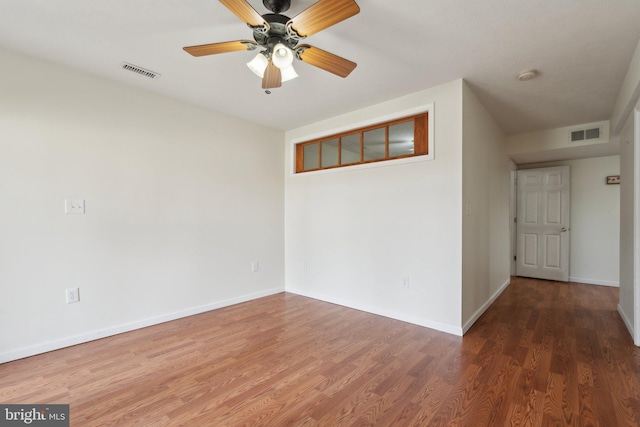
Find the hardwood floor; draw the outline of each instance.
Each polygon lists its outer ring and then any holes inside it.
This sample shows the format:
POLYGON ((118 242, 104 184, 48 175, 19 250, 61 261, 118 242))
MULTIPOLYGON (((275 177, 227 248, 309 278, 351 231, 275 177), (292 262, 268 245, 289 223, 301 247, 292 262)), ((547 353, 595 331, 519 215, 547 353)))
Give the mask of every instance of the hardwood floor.
POLYGON ((478 426, 526 425, 531 426, 640 426, 640 349, 635 347, 617 312, 618 289, 517 278, 463 338, 295 295, 285 293, 57 351, 0 365, 0 403, 70 403, 72 426, 176 426, 180 425, 199 426, 432 426, 443 425, 478 426))

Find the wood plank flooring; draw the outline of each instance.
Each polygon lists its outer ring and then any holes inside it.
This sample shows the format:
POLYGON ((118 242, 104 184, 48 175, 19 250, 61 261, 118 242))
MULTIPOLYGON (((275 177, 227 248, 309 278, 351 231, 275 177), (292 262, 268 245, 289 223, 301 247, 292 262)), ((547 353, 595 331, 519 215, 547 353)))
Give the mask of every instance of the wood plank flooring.
POLYGON ((640 349, 635 347, 617 312, 618 288, 514 278, 512 283, 463 338, 291 294, 284 293, 120 335, 0 365, 0 403, 70 403, 72 426, 457 426, 640 426, 640 349))

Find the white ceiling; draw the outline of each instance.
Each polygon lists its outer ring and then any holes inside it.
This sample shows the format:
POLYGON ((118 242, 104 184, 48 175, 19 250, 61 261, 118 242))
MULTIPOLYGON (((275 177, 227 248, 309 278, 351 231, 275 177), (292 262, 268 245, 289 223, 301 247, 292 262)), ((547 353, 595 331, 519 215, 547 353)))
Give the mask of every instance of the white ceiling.
MULTIPOLYGON (((294 64, 300 77, 265 95, 260 81, 245 65, 256 52, 238 52, 195 58, 182 51, 183 46, 251 38, 251 30, 217 0, 0 0, 0 46, 86 71, 113 80, 154 91, 275 128, 287 130, 456 79, 465 78, 507 134, 607 120, 640 35, 640 0, 358 0, 360 14, 306 39, 307 43, 359 63, 346 80, 296 60, 294 64), (120 69, 123 61, 161 73, 161 79, 153 80, 120 69), (515 75, 531 67, 540 71, 538 79, 520 83, 515 75)), ((284 14, 293 17, 316 0, 292 0, 292 7, 284 14)), ((259 13, 268 13, 260 0, 248 0, 259 13)))

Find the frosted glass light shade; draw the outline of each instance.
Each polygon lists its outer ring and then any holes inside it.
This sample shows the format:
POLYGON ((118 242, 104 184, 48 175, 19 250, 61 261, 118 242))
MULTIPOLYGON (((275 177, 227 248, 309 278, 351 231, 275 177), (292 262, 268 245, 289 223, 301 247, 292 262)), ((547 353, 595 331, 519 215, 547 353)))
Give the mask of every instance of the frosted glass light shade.
POLYGON ((289 65, 285 67, 280 69, 281 71, 281 81, 284 82, 297 78, 298 76, 292 65, 289 65))
POLYGON ((262 53, 258 53, 254 59, 247 63, 248 68, 255 74, 262 79, 268 64, 268 60, 262 53))
POLYGON ((273 48, 272 60, 273 64, 277 67, 281 69, 285 68, 291 65, 293 61, 293 52, 287 47, 283 43, 279 43, 273 48))

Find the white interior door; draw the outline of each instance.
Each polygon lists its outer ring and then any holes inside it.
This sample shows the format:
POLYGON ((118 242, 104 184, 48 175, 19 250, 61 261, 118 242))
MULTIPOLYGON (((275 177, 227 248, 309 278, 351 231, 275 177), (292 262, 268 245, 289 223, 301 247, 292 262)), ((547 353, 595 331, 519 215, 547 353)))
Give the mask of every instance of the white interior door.
POLYGON ((517 240, 516 263, 517 276, 521 276, 568 282, 569 276, 570 185, 570 170, 568 166, 524 170, 518 171, 517 182, 517 240))

